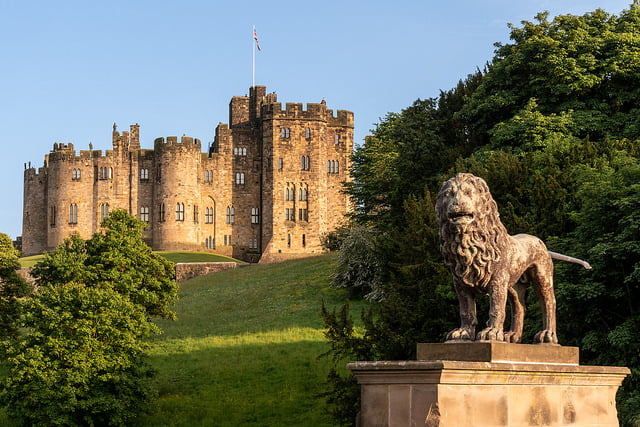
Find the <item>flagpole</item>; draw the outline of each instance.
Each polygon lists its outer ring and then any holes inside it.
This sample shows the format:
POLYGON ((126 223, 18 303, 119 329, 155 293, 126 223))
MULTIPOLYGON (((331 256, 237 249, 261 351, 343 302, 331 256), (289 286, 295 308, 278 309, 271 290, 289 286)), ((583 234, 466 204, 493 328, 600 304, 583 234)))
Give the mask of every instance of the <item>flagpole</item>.
POLYGON ((255 85, 255 46, 256 44, 254 38, 255 38, 256 30, 255 25, 253 26, 252 39, 252 83, 251 87, 253 88, 255 85))

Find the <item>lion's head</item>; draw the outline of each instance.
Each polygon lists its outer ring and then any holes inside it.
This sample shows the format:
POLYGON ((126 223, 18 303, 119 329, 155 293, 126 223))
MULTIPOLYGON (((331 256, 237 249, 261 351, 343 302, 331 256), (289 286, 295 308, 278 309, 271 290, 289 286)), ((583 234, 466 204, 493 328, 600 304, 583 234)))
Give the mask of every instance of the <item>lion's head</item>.
POLYGON ((467 285, 481 289, 485 288, 492 275, 492 264, 500 259, 501 250, 508 235, 500 220, 497 205, 492 196, 486 183, 483 179, 468 173, 460 173, 443 184, 437 197, 436 206, 436 215, 439 226, 441 249, 447 265, 452 271, 455 277, 467 285))

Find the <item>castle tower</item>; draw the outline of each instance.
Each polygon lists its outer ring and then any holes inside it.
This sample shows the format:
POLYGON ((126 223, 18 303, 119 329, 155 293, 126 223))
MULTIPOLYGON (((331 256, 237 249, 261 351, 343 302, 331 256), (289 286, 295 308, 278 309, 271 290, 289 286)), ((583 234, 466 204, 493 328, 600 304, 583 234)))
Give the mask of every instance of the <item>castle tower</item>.
POLYGON ((201 204, 199 180, 199 176, 201 157, 201 143, 199 139, 183 136, 179 140, 174 135, 166 138, 158 138, 154 141, 155 161, 155 178, 153 198, 154 214, 152 242, 154 248, 161 248, 165 250, 200 250, 199 208, 201 204))

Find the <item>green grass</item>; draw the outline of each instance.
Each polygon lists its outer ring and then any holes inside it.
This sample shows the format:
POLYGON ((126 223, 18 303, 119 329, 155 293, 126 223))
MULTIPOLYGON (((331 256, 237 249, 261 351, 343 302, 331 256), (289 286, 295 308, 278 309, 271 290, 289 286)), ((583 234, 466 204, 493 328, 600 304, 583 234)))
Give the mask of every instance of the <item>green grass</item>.
POLYGON ((203 262, 243 262, 233 258, 221 255, 209 253, 199 252, 175 251, 157 251, 156 253, 173 262, 178 263, 203 262))
MULTIPOLYGON (((157 384, 160 394, 154 413, 141 419, 143 426, 333 426, 323 399, 317 397, 330 365, 328 358, 317 359, 327 348, 319 312, 323 300, 330 306, 340 305, 345 299, 344 293, 328 287, 335 258, 332 254, 306 259, 225 271, 181 283, 180 299, 175 308, 178 315, 178 321, 158 321, 164 333, 153 340, 151 354, 153 364, 158 371, 157 384)), ((352 306, 358 314, 363 303, 352 306)))
POLYGON ((25 257, 19 258, 19 261, 21 265, 21 267, 33 267, 36 263, 42 259, 44 255, 40 254, 41 255, 36 255, 25 257))
MULTIPOLYGON (((317 358, 329 348, 324 338, 320 310, 323 300, 330 307, 340 306, 346 299, 344 292, 328 287, 335 262, 334 253, 322 256, 267 265, 258 265, 216 273, 186 281, 180 285, 180 298, 175 307, 178 317, 176 321, 161 320, 157 322, 165 332, 152 339, 149 354, 157 374, 155 381, 159 396, 151 412, 138 420, 140 426, 330 426, 335 424, 328 414, 325 401, 317 395, 323 391, 322 385, 331 364, 329 358, 317 358)), ((0 425, 12 426, 3 408, 0 412, 0 425)), ((365 302, 351 303, 356 320, 365 302)))

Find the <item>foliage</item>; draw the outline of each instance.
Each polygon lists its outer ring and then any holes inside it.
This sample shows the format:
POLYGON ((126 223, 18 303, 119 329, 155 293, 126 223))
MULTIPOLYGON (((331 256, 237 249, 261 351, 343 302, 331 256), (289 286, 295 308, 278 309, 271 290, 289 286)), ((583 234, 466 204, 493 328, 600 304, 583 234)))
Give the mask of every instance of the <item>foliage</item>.
POLYGON ((332 280, 332 287, 346 289, 352 297, 363 298, 373 301, 383 299, 384 293, 382 286, 384 279, 382 275, 384 254, 378 250, 376 242, 378 238, 373 230, 362 226, 353 226, 342 240, 334 274, 332 280))
POLYGON ((175 316, 169 307, 175 302, 177 295, 174 264, 166 259, 152 252, 151 248, 142 240, 142 234, 145 224, 122 210, 114 210, 104 222, 105 232, 94 234, 92 238, 86 241, 74 234, 53 251, 46 254, 42 260, 36 264, 32 272, 33 276, 37 278, 36 283, 41 285, 50 283, 59 284, 71 282, 83 283, 89 286, 107 283, 117 291, 145 309, 148 316, 172 318, 175 316))
MULTIPOLYGON (((415 358, 416 342, 441 341, 448 330, 452 329, 457 322, 457 312, 454 293, 450 281, 450 274, 443 265, 439 251, 438 232, 431 194, 427 192, 421 197, 411 197, 404 204, 404 227, 378 241, 388 255, 385 266, 389 274, 389 279, 385 280, 383 290, 384 299, 375 304, 371 310, 361 315, 364 331, 355 331, 349 311, 349 304, 345 304, 341 309, 329 311, 323 306, 322 315, 326 329, 325 335, 332 348, 324 355, 332 357, 333 367, 329 373, 323 395, 329 404, 335 420, 342 425, 353 423, 359 406, 358 386, 352 376, 343 374, 340 368, 348 361, 359 360, 403 360, 415 358)), ((341 252, 341 256, 351 252, 341 252)))
MULTIPOLYGON (((436 311, 444 304, 448 280, 428 269, 412 277, 416 264, 401 248, 414 238, 406 233, 406 203, 419 196, 425 187, 434 194, 443 180, 458 172, 470 172, 485 178, 499 206, 501 218, 511 234, 526 232, 543 238, 550 249, 591 260, 595 268, 588 272, 560 263, 556 264, 559 334, 564 344, 580 345, 582 363, 624 364, 633 370, 619 394, 619 415, 623 424, 640 417, 637 403, 640 399, 640 359, 638 355, 637 282, 640 272, 637 229, 640 223, 637 192, 640 149, 640 4, 637 0, 617 16, 598 10, 580 16, 562 15, 551 19, 545 12, 537 15, 534 22, 523 21, 520 26, 511 25, 511 42, 497 45, 496 55, 487 66, 436 99, 419 100, 399 113, 388 113, 353 157, 353 182, 346 187, 357 209, 352 218, 377 237, 373 251, 387 254, 379 275, 386 299, 378 304, 362 338, 373 345, 383 343, 386 347, 376 349, 375 357, 407 355, 419 336, 434 336, 431 332, 422 331, 424 321, 446 333, 445 325, 437 325, 437 316, 409 319, 408 308, 424 294, 424 305, 436 311), (421 289, 414 290, 408 277, 421 289)), ((525 340, 540 321, 538 307, 531 305, 525 323, 525 340)), ((324 317, 328 325, 345 325, 346 320, 337 314, 324 317)), ((426 254, 438 247, 434 242, 431 248, 418 250, 426 254)), ((328 338, 344 340, 339 334, 328 338)), ((422 227, 432 231, 427 221, 422 227)), ((425 203, 423 209, 434 209, 425 203)))
POLYGON ((39 288, 38 292, 24 302, 24 318, 22 324, 29 331, 10 345, 8 352, 9 374, 0 395, 3 404, 8 405, 8 413, 26 425, 50 426, 55 425, 125 425, 144 408, 153 395, 149 386, 151 374, 144 357, 144 346, 139 339, 155 330, 154 325, 147 321, 143 310, 109 287, 88 287, 81 284, 69 283, 62 285, 46 285, 39 288))
POLYGON ((16 337, 18 332, 17 323, 20 313, 18 299, 27 296, 32 291, 32 287, 16 273, 20 266, 18 259, 18 252, 13 246, 10 237, 4 233, 0 233, 0 340, 4 340, 16 337))

